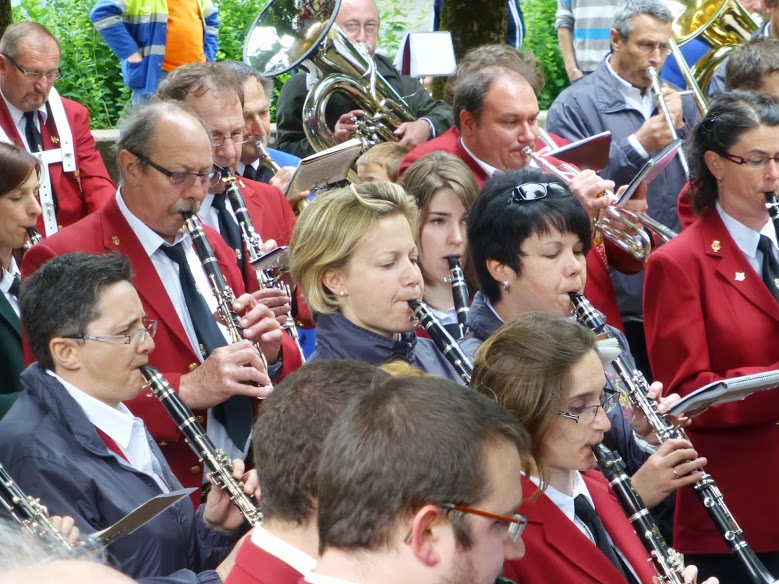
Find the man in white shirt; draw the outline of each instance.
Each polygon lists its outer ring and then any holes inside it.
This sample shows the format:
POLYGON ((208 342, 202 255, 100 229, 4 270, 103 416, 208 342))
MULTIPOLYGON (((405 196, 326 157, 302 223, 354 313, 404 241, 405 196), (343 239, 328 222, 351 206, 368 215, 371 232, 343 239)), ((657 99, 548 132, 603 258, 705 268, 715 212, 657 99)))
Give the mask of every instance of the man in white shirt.
POLYGON ((395 377, 377 384, 353 401, 336 421, 326 439, 319 468, 318 525, 322 555, 315 571, 304 580, 312 584, 338 583, 371 584, 406 582, 421 584, 447 582, 467 584, 492 584, 501 573, 504 560, 521 558, 525 550, 520 536, 527 520, 516 512, 522 500, 520 456, 527 457, 529 446, 527 434, 511 414, 487 398, 443 378, 431 377, 395 377))

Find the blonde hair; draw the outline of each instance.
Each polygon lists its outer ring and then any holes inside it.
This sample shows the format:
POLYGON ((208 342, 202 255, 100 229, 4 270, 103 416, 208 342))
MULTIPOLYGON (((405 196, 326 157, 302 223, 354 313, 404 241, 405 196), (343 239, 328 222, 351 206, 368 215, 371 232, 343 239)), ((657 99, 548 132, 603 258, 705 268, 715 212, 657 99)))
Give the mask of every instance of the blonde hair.
POLYGON ((315 312, 327 314, 337 312, 339 308, 338 298, 323 285, 323 278, 329 269, 345 267, 362 237, 381 219, 401 215, 408 220, 413 234, 417 230, 417 209, 413 199, 400 186, 387 182, 374 182, 349 186, 321 194, 301 213, 293 231, 289 247, 291 276, 300 285, 309 307, 315 312))
POLYGON ((413 367, 405 361, 399 360, 393 360, 379 365, 378 368, 383 371, 394 377, 428 377, 429 374, 419 369, 413 367))
POLYGON ((399 167, 403 157, 410 151, 407 147, 397 142, 384 142, 371 147, 358 158, 357 165, 375 164, 382 167, 391 182, 397 182, 399 167))

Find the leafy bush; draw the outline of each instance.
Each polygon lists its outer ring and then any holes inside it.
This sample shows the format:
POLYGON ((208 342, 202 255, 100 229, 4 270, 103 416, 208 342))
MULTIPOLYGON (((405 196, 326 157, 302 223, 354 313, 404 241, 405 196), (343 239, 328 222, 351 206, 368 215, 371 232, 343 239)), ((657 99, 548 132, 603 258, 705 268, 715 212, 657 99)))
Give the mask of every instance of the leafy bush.
POLYGON ((554 27, 554 18, 557 6, 555 0, 523 0, 522 7, 527 33, 523 46, 524 50, 529 51, 536 55, 542 64, 546 84, 538 98, 540 109, 548 109, 559 93, 569 84, 559 48, 556 29, 554 27))

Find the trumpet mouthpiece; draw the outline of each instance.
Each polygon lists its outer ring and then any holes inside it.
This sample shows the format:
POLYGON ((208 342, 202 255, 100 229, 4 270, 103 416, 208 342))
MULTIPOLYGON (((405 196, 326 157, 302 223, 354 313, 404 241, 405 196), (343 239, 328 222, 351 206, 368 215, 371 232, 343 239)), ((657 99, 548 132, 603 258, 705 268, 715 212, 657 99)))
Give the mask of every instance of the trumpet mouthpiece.
POLYGON ((657 76, 657 71, 655 67, 651 66, 647 67, 646 72, 647 76, 651 78, 656 78, 657 76))

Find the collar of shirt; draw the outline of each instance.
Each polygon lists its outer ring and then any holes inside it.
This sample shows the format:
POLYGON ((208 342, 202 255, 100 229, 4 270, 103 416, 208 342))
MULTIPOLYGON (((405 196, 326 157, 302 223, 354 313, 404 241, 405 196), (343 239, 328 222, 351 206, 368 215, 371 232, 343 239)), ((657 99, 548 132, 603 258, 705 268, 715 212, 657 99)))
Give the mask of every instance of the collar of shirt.
POLYGON ((106 434, 124 450, 129 447, 134 421, 134 417, 126 406, 120 402, 116 409, 80 390, 50 370, 46 370, 48 374, 58 380, 80 406, 91 423, 106 434))
MULTIPOLYGON (((151 229, 131 212, 124 201, 122 196, 120 187, 116 195, 116 200, 121 213, 136 236, 149 257, 167 242, 162 237, 151 229)), ((181 232, 176 235, 174 242, 175 244, 184 239, 185 235, 181 232)))
POLYGON ((472 153, 465 144, 461 137, 460 139, 460 143, 464 149, 484 171, 488 177, 492 177, 495 172, 500 170, 492 166, 481 160, 472 153))
MULTIPOLYGON (((202 203, 198 211, 198 216, 204 224, 212 228, 221 234, 219 227, 218 211, 213 206, 214 194, 207 194, 202 203)), ((236 223, 238 223, 237 217, 236 217, 231 204, 228 199, 226 206, 227 211, 236 223)))
POLYGON ((305 581, 311 584, 356 584, 356 583, 336 577, 329 576, 312 572, 305 575, 305 581))
MULTIPOLYGON (((568 495, 547 484, 544 493, 570 520, 575 522, 578 527, 579 523, 575 519, 574 500, 579 494, 583 494, 594 508, 594 504, 586 485, 579 471, 573 471, 573 476, 572 495, 568 495)), ((529 479, 539 487, 540 479, 531 475, 529 479)))
POLYGON ((484 301, 487 306, 501 322, 504 322, 501 316, 498 314, 491 301, 485 294, 484 297, 484 301))
POLYGON ((757 232, 738 221, 726 213, 718 200, 716 203, 716 209, 726 228, 732 238, 742 252, 749 258, 756 259, 757 255, 757 246, 761 235, 766 235, 772 242, 774 249, 779 248, 777 244, 777 235, 772 221, 769 219, 760 232, 757 232))
POLYGON ((253 531, 251 539, 252 543, 289 565, 302 574, 306 575, 314 569, 316 565, 316 559, 279 538, 260 526, 256 526, 253 531))
MULTIPOLYGON (((239 162, 236 168, 236 175, 242 176, 247 165, 241 162, 239 162)), ((249 165, 255 169, 255 171, 259 171, 259 158, 249 165)))
POLYGON ((606 68, 615 81, 617 88, 623 96, 627 105, 632 107, 641 112, 645 119, 649 119, 654 109, 654 100, 651 91, 647 90, 642 93, 641 89, 635 87, 617 74, 610 64, 611 55, 606 60, 606 68))
MULTIPOLYGON (((26 123, 24 117, 24 112, 16 107, 8 101, 8 99, 0 92, 14 124, 19 131, 21 136, 24 137, 24 131, 26 123)), ((46 106, 46 101, 36 110, 41 114, 41 119, 44 124, 47 122, 48 114, 46 106)))
POLYGON ((14 257, 11 255, 11 261, 8 270, 1 268, 3 275, 2 279, 0 281, 0 291, 5 294, 9 294, 14 277, 17 275, 21 276, 18 266, 14 257))

